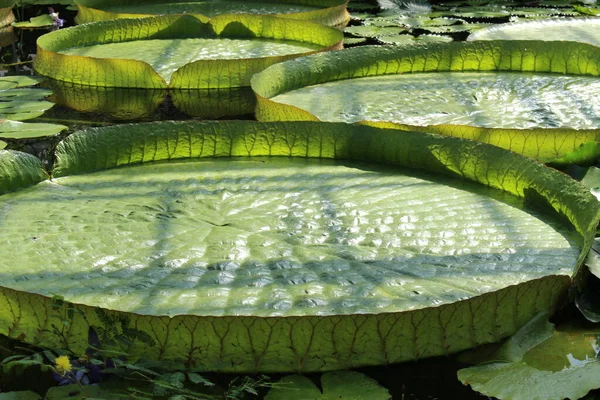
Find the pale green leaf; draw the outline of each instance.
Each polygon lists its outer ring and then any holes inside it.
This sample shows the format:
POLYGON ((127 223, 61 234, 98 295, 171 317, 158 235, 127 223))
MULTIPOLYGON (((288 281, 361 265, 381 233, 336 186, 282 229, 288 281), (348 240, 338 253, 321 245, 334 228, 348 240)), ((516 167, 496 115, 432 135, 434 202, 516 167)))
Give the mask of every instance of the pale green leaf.
POLYGON ((545 162, 593 162, 596 154, 591 148, 579 149, 582 144, 600 141, 600 114, 594 104, 600 93, 600 53, 595 46, 577 43, 528 41, 491 41, 487 42, 432 44, 414 46, 353 48, 338 52, 315 54, 296 61, 277 64, 253 77, 252 86, 258 98, 256 113, 258 120, 317 120, 343 122, 358 122, 362 120, 371 125, 408 130, 437 133, 485 142, 513 150, 545 162))
POLYGON ((104 21, 51 32, 38 40, 38 53, 34 61, 36 72, 54 79, 71 83, 99 87, 130 87, 154 89, 165 89, 169 80, 170 87, 188 89, 248 86, 252 75, 274 63, 314 52, 341 48, 343 35, 339 30, 312 22, 266 16, 242 14, 238 15, 229 14, 202 21, 190 15, 167 15, 136 19, 124 19, 104 21))
POLYGON ((591 44, 596 46, 600 46, 600 19, 596 18, 557 19, 553 19, 529 21, 508 24, 496 25, 476 31, 468 37, 468 41, 491 40, 529 40, 552 41, 571 41, 591 44))
MULTIPOLYGON (((39 345, 68 347, 77 353, 86 349, 89 326, 102 326, 102 321, 126 321, 112 325, 118 333, 139 332, 126 348, 132 361, 140 357, 168 362, 185 359, 199 371, 323 371, 389 363, 451 353, 507 337, 540 311, 552 312, 575 277, 592 242, 600 212, 600 205, 584 186, 532 159, 489 145, 440 136, 346 124, 229 122, 173 122, 116 126, 74 133, 58 145, 52 180, 0 197, 3 224, 0 240, 12 246, 0 247, 0 332, 39 345), (52 306, 50 293, 61 293, 73 308, 66 337, 54 335, 51 325, 66 318, 52 306)), ((15 167, 9 163, 0 175, 13 176, 15 167)), ((13 191, 29 183, 5 185, 13 191)))
POLYGON ((504 351, 510 346, 511 359, 503 361, 497 354, 493 354, 486 363, 458 371, 458 377, 464 384, 485 395, 500 399, 525 400, 557 400, 582 398, 591 390, 600 388, 598 377, 600 373, 600 362, 598 358, 598 338, 600 334, 595 330, 584 329, 575 327, 566 327, 556 330, 552 324, 538 317, 524 327, 499 350, 504 351))
POLYGON ((331 26, 343 26, 348 22, 349 16, 346 10, 347 0, 306 0, 302 1, 290 0, 264 1, 244 1, 240 0, 222 1, 182 1, 175 3, 164 1, 149 2, 141 0, 132 0, 125 3, 118 0, 77 0, 78 11, 77 22, 82 23, 119 18, 138 18, 161 14, 191 14, 205 20, 224 14, 235 14, 244 13, 262 15, 275 15, 281 17, 312 21, 331 26))
POLYGON ((26 28, 30 29, 35 28, 44 28, 53 26, 54 22, 53 18, 48 14, 44 14, 31 18, 29 21, 17 22, 11 24, 15 27, 20 28, 26 28))
POLYGON ((56 135, 62 131, 67 130, 69 127, 60 124, 44 123, 23 123, 18 121, 4 120, 0 122, 0 138, 11 139, 19 139, 38 138, 56 135))

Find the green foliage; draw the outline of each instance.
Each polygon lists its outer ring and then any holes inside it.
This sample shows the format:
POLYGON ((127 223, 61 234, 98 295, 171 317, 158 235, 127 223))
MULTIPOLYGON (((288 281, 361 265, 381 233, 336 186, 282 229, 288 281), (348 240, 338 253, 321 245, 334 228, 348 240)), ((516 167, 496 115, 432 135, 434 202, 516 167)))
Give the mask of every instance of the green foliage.
POLYGON ((312 381, 305 377, 297 375, 292 375, 284 377, 277 383, 277 387, 270 390, 264 400, 331 400, 336 399, 359 400, 363 399, 378 400, 387 400, 391 398, 389 392, 374 380, 360 373, 351 371, 341 371, 324 373, 321 378, 322 386, 322 393, 312 381))
POLYGON ((458 379, 480 393, 500 399, 527 400, 549 400, 576 399, 584 397, 590 390, 600 388, 598 376, 600 372, 600 362, 598 358, 598 327, 586 328, 573 326, 563 327, 558 330, 547 319, 548 315, 540 315, 531 321, 512 337, 497 351, 491 355, 480 365, 460 370, 458 374, 458 379))

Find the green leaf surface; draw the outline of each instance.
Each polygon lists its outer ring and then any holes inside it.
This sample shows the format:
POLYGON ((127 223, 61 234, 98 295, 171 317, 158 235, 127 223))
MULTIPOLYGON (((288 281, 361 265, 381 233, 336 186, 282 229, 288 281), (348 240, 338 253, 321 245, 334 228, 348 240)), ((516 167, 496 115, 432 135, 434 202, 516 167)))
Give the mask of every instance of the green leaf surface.
POLYGON ((582 398, 591 390, 600 388, 600 382, 597 378, 600 371, 597 342, 600 335, 596 328, 564 327, 557 330, 547 320, 547 316, 541 316, 534 319, 524 327, 494 354, 489 357, 487 362, 477 366, 463 369, 458 372, 458 377, 464 384, 485 395, 501 399, 524 400, 561 400, 566 398, 575 399, 582 398), (511 357, 504 357, 508 353, 511 357))
POLYGON ((0 101, 0 118, 5 119, 10 119, 16 121, 22 121, 32 119, 40 116, 47 110, 54 106, 54 103, 47 101, 12 101, 4 102, 0 101))
POLYGON ((265 398, 267 400, 332 400, 337 399, 358 400, 362 399, 383 400, 387 400, 391 398, 389 392, 374 380, 361 373, 350 371, 327 372, 321 376, 322 391, 309 379, 305 377, 297 375, 292 375, 284 377, 275 384, 274 388, 271 389, 265 398))
POLYGON ((171 88, 208 88, 248 86, 252 75, 274 63, 314 52, 341 48, 343 36, 339 30, 311 22, 273 17, 241 14, 220 16, 204 22, 190 15, 179 16, 175 15, 144 18, 103 21, 93 25, 87 24, 52 32, 38 39, 38 53, 33 65, 40 74, 59 80, 81 85, 113 87, 128 87, 164 89, 169 79, 171 88), (65 66, 57 69, 56 64, 65 66))
POLYGON ((165 362, 182 361, 198 370, 247 371, 316 371, 382 364, 454 352, 509 336, 539 311, 552 311, 575 275, 592 241, 600 214, 600 205, 587 189, 571 179, 528 158, 488 145, 431 135, 342 124, 306 123, 260 123, 234 121, 139 124, 95 129, 71 135, 58 146, 52 180, 1 198, 3 214, 2 241, 13 244, 10 253, 1 252, 0 333, 35 343, 82 351, 87 346, 88 326, 101 326, 101 320, 125 320, 114 329, 134 328, 148 339, 126 348, 133 359, 140 356, 165 362), (61 293, 79 312, 71 312, 68 332, 58 335, 51 327, 64 311, 52 309, 49 293, 61 293), (559 213, 564 221, 530 207, 529 203, 559 213))
POLYGON ((244 1, 228 0, 208 1, 198 0, 176 2, 131 0, 126 2, 114 0, 78 0, 77 3, 79 12, 76 19, 78 23, 82 23, 119 18, 138 18, 161 14, 192 14, 204 20, 224 14, 234 14, 245 13, 261 15, 276 15, 280 17, 311 21, 331 26, 343 26, 349 21, 349 16, 346 10, 347 0, 287 0, 265 1, 244 1))
POLYGON ((0 122, 0 138, 11 139, 19 139, 40 138, 55 135, 63 131, 68 129, 68 127, 63 125, 50 123, 23 123, 18 121, 4 120, 0 122))
MULTIPOLYGON (((368 46, 336 52, 312 55, 292 63, 288 62, 273 66, 253 77, 252 86, 258 98, 256 113, 258 120, 318 120, 352 122, 369 119, 373 125, 409 130, 432 132, 482 141, 507 148, 546 162, 554 161, 577 151, 582 144, 598 141, 600 114, 594 105, 600 89, 600 52, 592 45, 561 42, 515 41, 434 44, 394 48, 368 46)), ((594 152, 583 151, 573 154, 578 161, 591 162, 595 156, 594 152)))
POLYGON ((41 396, 36 393, 32 391, 16 391, 14 392, 10 392, 0 393, 0 400, 37 400, 41 399, 41 396))
POLYGON ((578 18, 574 19, 553 19, 529 21, 493 26, 476 31, 468 37, 468 41, 489 40, 529 40, 552 41, 571 41, 591 44, 596 46, 600 46, 600 19, 596 18, 578 18))
POLYGON ((32 18, 28 21, 16 22, 12 24, 14 27, 21 28, 44 28, 53 26, 54 22, 53 18, 48 14, 43 14, 32 18))
POLYGON ((41 161, 37 158, 28 154, 6 150, 0 150, 0 171, 2 171, 0 175, 0 194, 2 194, 35 184, 47 178, 47 176, 42 168, 41 161))
POLYGON ((8 144, 5 142, 0 140, 0 150, 5 149, 8 144))

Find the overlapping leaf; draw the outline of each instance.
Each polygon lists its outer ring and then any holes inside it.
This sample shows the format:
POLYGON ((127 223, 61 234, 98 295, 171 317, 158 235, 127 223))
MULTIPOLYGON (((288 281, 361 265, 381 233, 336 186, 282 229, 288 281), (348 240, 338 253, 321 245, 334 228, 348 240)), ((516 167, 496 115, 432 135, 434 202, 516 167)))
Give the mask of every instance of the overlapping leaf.
MULTIPOLYGON (((424 134, 341 124, 303 123, 258 123, 234 121, 219 123, 162 123, 129 125, 95 129, 70 136, 58 148, 54 180, 0 199, 12 205, 10 217, 18 216, 19 198, 26 199, 27 217, 40 219, 24 226, 40 227, 35 235, 20 230, 28 239, 15 239, 15 245, 58 253, 44 258, 45 272, 34 269, 38 261, 30 258, 9 276, 5 267, 0 290, 0 333, 36 344, 67 347, 80 352, 87 346, 88 326, 102 325, 99 318, 128 316, 127 323, 148 334, 157 345, 140 344, 126 350, 135 356, 183 362, 194 369, 233 371, 315 371, 394 362, 449 353, 507 337, 540 311, 551 311, 570 283, 591 243, 600 213, 600 205, 587 189, 567 177, 528 158, 485 144, 424 134), (405 282, 383 279, 391 272, 376 267, 386 260, 369 260, 370 251, 387 251, 385 246, 365 247, 366 254, 327 253, 339 245, 306 248, 297 241, 323 240, 305 231, 313 226, 308 208, 291 209, 282 222, 291 226, 261 230, 270 214, 225 213, 225 200, 239 195, 255 209, 266 206, 270 212, 285 213, 285 209, 270 205, 282 185, 304 185, 312 180, 299 178, 300 170, 318 177, 318 188, 299 188, 301 196, 277 200, 281 206, 298 202, 314 191, 330 198, 325 214, 356 206, 339 202, 330 196, 344 192, 356 173, 349 170, 356 161, 388 165, 365 170, 367 179, 351 202, 366 196, 372 210, 377 197, 365 195, 381 176, 399 177, 397 167, 409 167, 462 178, 506 191, 522 199, 558 213, 573 225, 584 242, 570 241, 570 248, 548 249, 549 260, 567 257, 564 264, 540 267, 522 269, 517 280, 509 284, 509 270, 499 276, 466 271, 486 259, 479 268, 496 267, 514 253, 477 248, 472 264, 460 261, 470 253, 451 252, 453 240, 444 244, 423 234, 411 248, 388 247, 395 266, 419 266, 402 275, 405 282), (401 311, 375 312, 389 306, 373 303, 372 312, 359 312, 370 301, 367 292, 384 288, 415 305, 401 311), (60 292, 67 300, 95 296, 93 303, 118 311, 97 312, 93 305, 74 304, 79 313, 55 308, 46 291, 60 292), (113 244, 137 251, 153 248, 148 264, 134 266, 112 258, 113 244), (356 288, 367 290, 363 295, 336 303, 336 292, 356 288), (68 262, 59 249, 67 249, 68 258, 97 254, 96 262, 68 262), (248 250, 268 257, 263 263, 245 262, 245 242, 248 250), (274 241, 296 249, 286 257, 268 246, 274 241), (351 278, 338 266, 370 264, 351 278), (404 286, 412 287, 415 277, 432 280, 432 285, 402 292, 404 286), (210 193, 213 184, 216 196, 223 200, 213 206, 197 199, 210 193), (299 306, 290 308, 287 299, 269 303, 268 296, 281 296, 288 292, 299 306), (135 220, 147 227, 129 237, 126 228, 135 220), (234 246, 233 256, 214 263, 220 250, 234 246), (475 292, 455 291, 449 281, 466 283, 475 292), (66 230, 51 233, 48 219, 56 218, 66 230), (236 162, 192 160, 233 156, 244 157, 236 162), (84 244, 95 250, 76 251, 81 233, 86 231, 84 244), (53 205, 51 214, 31 211, 49 202, 53 205), (59 332, 50 327, 67 318, 69 328, 59 332), (300 157, 304 170, 293 169, 290 156, 300 157), (80 176, 74 175, 120 166, 128 168, 80 176), (210 288, 194 289, 204 273, 210 288), (361 280, 361 274, 382 273, 375 281, 361 280), (345 162, 309 161, 306 157, 339 159, 345 162), (297 265, 288 260, 303 254, 309 258, 297 265), (422 247, 431 249, 418 256, 404 257, 422 247), (246 237, 240 223, 254 225, 246 237), (185 204, 206 208, 199 214, 185 204), (163 160, 170 163, 131 166, 163 160), (508 287, 489 290, 501 281, 508 287), (340 277, 348 277, 346 284, 334 283, 340 277), (253 193, 255 181, 264 193, 253 193), (323 169, 324 174, 312 174, 311 168, 323 169), (199 246, 202 237, 208 246, 203 251, 199 246), (265 275, 260 272, 269 265, 274 268, 265 275), (287 278, 286 288, 274 284, 287 278), (383 286, 369 287, 380 278, 383 286), (220 178, 229 182, 219 189, 220 178), (188 236, 196 245, 186 246, 188 236), (464 274, 476 274, 466 282, 464 274), (326 275, 314 274, 320 267, 326 275)), ((496 238, 501 247, 516 238, 529 246, 547 234, 571 237, 554 223, 554 228, 496 238)), ((421 227, 433 226, 436 216, 457 213, 451 204, 438 204, 434 214, 430 205, 400 207, 397 201, 406 196, 382 196, 394 200, 399 213, 422 208, 431 219, 421 227)), ((351 231, 373 217, 358 211, 339 217, 349 230, 330 227, 331 232, 340 232, 341 246, 354 237, 351 231)), ((39 163, 36 178, 12 183, 9 178, 24 168, 10 164, 0 169, 10 191, 41 180, 39 163)), ((502 216, 511 209, 494 199, 486 214, 502 216)), ((411 190, 440 189, 426 180, 412 184, 411 190)), ((456 228, 451 220, 441 219, 446 230, 462 228, 465 222, 456 216, 456 228)), ((385 242, 388 222, 373 221, 385 242)), ((411 220, 397 216, 404 227, 392 231, 409 233, 411 220)), ((10 257, 38 252, 12 247, 10 257)), ((452 191, 469 183, 452 179, 447 187, 452 191)), ((514 229, 527 229, 521 213, 514 229)), ((376 188, 379 197, 389 189, 382 186, 376 188)), ((476 188, 461 191, 469 197, 476 188)), ((3 234, 10 231, 6 217, 3 234)), ((478 236, 477 230, 460 234, 478 236)), ((350 241, 351 249, 363 248, 350 241)))
MULTIPOLYGON (((314 55, 302 59, 273 66, 253 78, 252 85, 258 99, 257 118, 264 121, 285 120, 319 120, 353 122, 361 120, 377 120, 371 124, 402 129, 432 132, 478 140, 507 148, 546 162, 557 160, 577 150, 582 144, 599 141, 600 132, 596 127, 600 112, 592 99, 600 81, 600 51, 593 45, 567 42, 515 41, 489 41, 466 43, 433 44, 407 48, 364 47, 326 54, 314 55), (562 79, 582 86, 571 98, 581 102, 568 107, 555 101, 557 109, 549 108, 547 95, 537 82, 547 81, 558 82, 562 79), (392 83, 409 87, 418 86, 419 90, 397 90, 383 97, 381 92, 392 83), (344 85, 361 85, 362 90, 340 95, 344 85), (522 112, 523 127, 504 125, 522 112), (560 119, 563 114, 571 118, 581 118, 581 122, 560 119), (519 89, 510 88, 510 80, 519 81, 519 89), (464 123, 434 122, 454 118, 464 123), (422 115, 427 116, 426 122, 408 122, 403 119, 418 121, 422 115), (479 76, 490 83, 481 86, 479 76), (522 89, 531 79, 530 90, 522 89), (561 74, 556 79, 547 73, 561 74), (441 96, 440 89, 451 94, 441 96), (590 90, 587 102, 585 90, 590 90), (495 122, 500 114, 502 121, 495 122), (415 111, 416 118, 409 111, 415 111)), ((569 91, 569 85, 565 83, 564 90, 569 91)))
MULTIPOLYGON (((192 16, 171 15, 136 19, 124 19, 98 22, 52 32, 38 39, 38 53, 33 65, 39 73, 54 79, 82 85, 94 86, 163 89, 168 87, 164 77, 171 76, 169 84, 170 88, 220 88, 248 86, 252 75, 274 63, 314 52, 341 48, 343 35, 336 29, 310 22, 266 16, 242 15, 223 15, 204 22, 192 16), (252 40, 267 43, 278 41, 290 41, 304 48, 295 52, 270 56, 221 59, 203 58, 190 62, 175 70, 169 69, 161 76, 148 62, 142 61, 154 51, 156 46, 166 46, 165 50, 170 56, 170 62, 179 62, 176 56, 179 47, 187 41, 199 40, 214 43, 220 39, 238 40, 244 44, 252 40), (129 54, 116 58, 100 58, 65 54, 79 49, 84 53, 93 47, 112 46, 117 44, 149 49, 137 59, 129 59, 129 54)), ((165 54, 162 50, 153 62, 156 68, 165 66, 165 54)), ((185 52, 186 58, 195 52, 190 50, 185 52)))

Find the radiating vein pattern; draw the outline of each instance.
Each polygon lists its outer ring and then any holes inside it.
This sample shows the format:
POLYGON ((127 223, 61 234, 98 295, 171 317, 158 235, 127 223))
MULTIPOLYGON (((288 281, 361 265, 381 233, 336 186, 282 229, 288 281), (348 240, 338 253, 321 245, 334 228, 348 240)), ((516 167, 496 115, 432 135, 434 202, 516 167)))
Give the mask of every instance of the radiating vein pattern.
POLYGON ((305 87, 275 96, 270 100, 299 107, 325 121, 354 122, 362 120, 389 121, 421 126, 443 124, 467 125, 490 128, 558 128, 591 129, 600 127, 600 104, 597 100, 600 96, 600 77, 568 76, 534 73, 447 73, 420 73, 359 78, 336 81, 305 87))
POLYGON ((471 183, 367 164, 283 158, 254 158, 149 164, 57 179, 0 198, 0 280, 5 287, 45 294, 59 293, 69 301, 144 314, 160 315, 267 316, 322 315, 398 312, 451 303, 552 274, 571 275, 579 253, 578 235, 547 216, 525 207, 521 199, 471 183))
POLYGON ((188 38, 186 39, 159 39, 100 44, 66 49, 58 52, 67 55, 75 55, 98 58, 132 59, 146 62, 152 66, 155 71, 168 81, 174 71, 186 64, 200 60, 233 59, 247 59, 303 53, 321 49, 322 46, 309 43, 292 41, 260 39, 197 38, 188 38))

